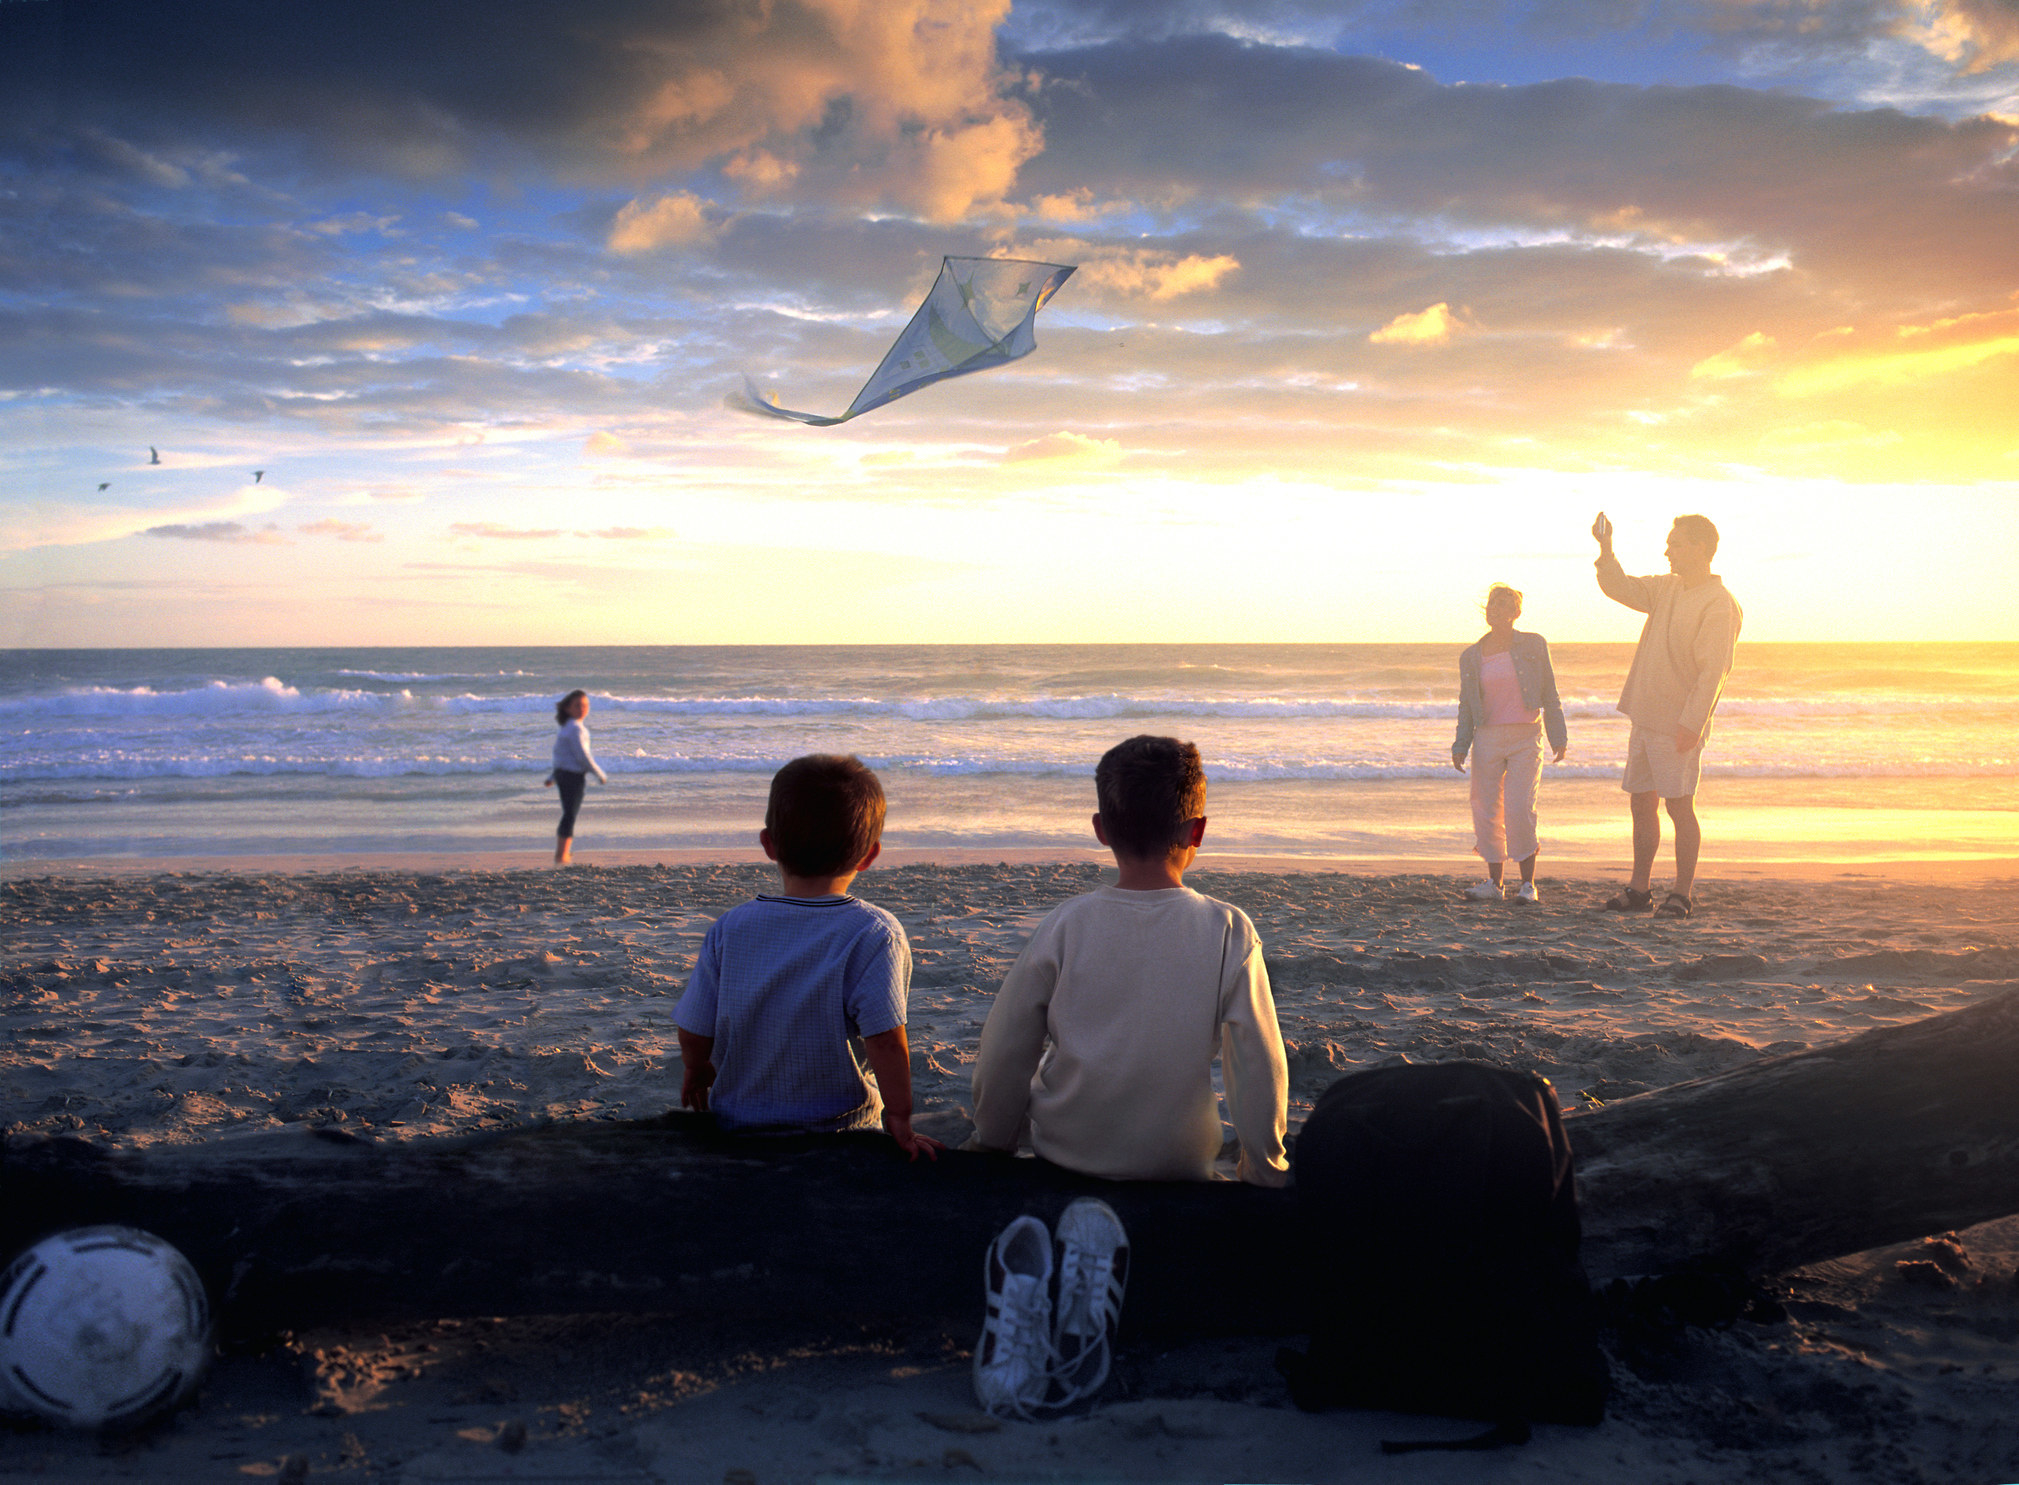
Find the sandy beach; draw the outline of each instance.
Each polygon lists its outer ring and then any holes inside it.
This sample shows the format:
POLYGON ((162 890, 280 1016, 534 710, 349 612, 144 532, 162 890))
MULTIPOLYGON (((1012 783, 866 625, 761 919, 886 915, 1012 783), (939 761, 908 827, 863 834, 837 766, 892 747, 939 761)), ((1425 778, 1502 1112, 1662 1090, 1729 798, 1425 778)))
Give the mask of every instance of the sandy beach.
MULTIPOLYGON (((1614 1407, 1600 1429, 1543 1428, 1528 1447, 1491 1456, 1382 1458, 1378 1438, 1458 1436, 1466 1425, 1374 1414, 1299 1415, 1271 1368, 1274 1338, 1126 1352, 1097 1404, 1056 1422, 996 1424, 974 1414, 967 1372, 972 1333, 864 1333, 789 1316, 764 1335, 679 1316, 438 1322, 385 1333, 318 1332, 220 1362, 197 1405, 150 1435, 115 1445, 32 1430, 0 1434, 0 1474, 49 1478, 244 1479, 300 1470, 382 1480, 581 1479, 772 1481, 955 1477, 1154 1481, 1480 1478, 2009 1481, 2019 1478, 2019 1216, 1960 1233, 1912 1283, 1906 1248, 1851 1256, 1772 1280, 1792 1320, 1613 1347, 1614 1407)), ((678 1099, 673 1007, 707 923, 769 881, 756 864, 645 863, 548 871, 322 859, 205 870, 14 869, 1 881, 5 1132, 139 1145, 231 1139, 306 1122, 386 1141, 560 1119, 648 1117, 678 1099)), ((1465 903, 1458 869, 1321 870, 1260 858, 1202 864, 1190 882, 1247 910, 1263 934, 1292 1072, 1292 1131, 1332 1077, 1391 1057, 1488 1059, 1548 1075, 1568 1108, 1625 1096, 1964 1006, 2019 984, 2019 876, 2007 861, 1722 869, 1699 885, 1699 917, 1682 923, 1600 912, 1610 876, 1543 872, 1540 909, 1465 903)), ((880 865, 857 888, 904 921, 916 956, 909 1025, 921 1126, 953 1142, 967 1133, 967 1068, 996 983, 1043 912, 1103 878, 1094 859, 945 860, 880 865)))

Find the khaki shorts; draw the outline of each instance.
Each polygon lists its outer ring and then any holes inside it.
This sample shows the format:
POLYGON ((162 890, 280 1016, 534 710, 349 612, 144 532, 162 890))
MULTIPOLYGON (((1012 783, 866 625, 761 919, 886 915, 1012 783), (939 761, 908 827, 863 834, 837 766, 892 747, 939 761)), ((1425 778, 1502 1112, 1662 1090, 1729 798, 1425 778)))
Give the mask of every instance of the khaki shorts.
POLYGON ((1691 797, 1697 791, 1701 776, 1702 745, 1683 753, 1677 748, 1672 731, 1632 726, 1621 788, 1631 794, 1655 792, 1664 800, 1691 797))

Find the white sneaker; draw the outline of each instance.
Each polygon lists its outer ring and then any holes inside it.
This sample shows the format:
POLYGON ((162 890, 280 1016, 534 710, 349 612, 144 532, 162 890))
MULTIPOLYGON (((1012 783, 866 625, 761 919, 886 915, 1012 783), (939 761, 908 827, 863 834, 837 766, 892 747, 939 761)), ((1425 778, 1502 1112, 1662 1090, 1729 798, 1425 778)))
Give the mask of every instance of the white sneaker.
POLYGON ((985 1257, 986 1314, 983 1331, 975 1349, 973 1362, 975 1394, 982 1408, 992 1415, 1028 1418, 1044 1404, 1055 1359, 1051 1339, 1050 1281, 1053 1269, 1051 1236, 1040 1219, 1025 1215, 1013 1221, 992 1241, 985 1257))
POLYGON ((1466 889, 1464 895, 1469 899, 1479 901, 1500 901, 1503 897, 1502 885, 1486 878, 1466 889))
POLYGON ((1523 881, 1515 895, 1515 901, 1522 904, 1534 905, 1539 903, 1539 895, 1533 881, 1523 881))
POLYGON ((1125 1230, 1114 1210, 1098 1198, 1078 1198, 1067 1207, 1055 1228, 1061 1252, 1053 1348, 1056 1358, 1053 1373, 1064 1393, 1050 1405, 1061 1408, 1094 1395, 1106 1381, 1128 1273, 1129 1247, 1125 1230))

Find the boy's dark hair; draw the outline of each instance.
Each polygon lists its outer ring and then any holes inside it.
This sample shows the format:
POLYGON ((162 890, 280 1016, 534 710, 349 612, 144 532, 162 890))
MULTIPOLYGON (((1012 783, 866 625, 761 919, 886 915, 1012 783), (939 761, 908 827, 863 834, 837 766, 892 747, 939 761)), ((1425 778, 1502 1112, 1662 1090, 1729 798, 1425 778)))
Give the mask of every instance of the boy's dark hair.
POLYGON ((880 838, 886 811, 886 799, 877 776, 855 756, 808 755, 789 762, 773 776, 764 822, 781 867, 797 876, 831 876, 854 867, 880 838))
POLYGON ((1113 849, 1136 858, 1163 858, 1184 843, 1186 825, 1204 813, 1206 782, 1201 755, 1194 744, 1169 737, 1139 735, 1114 746, 1101 758, 1096 771, 1097 802, 1107 839, 1113 849))

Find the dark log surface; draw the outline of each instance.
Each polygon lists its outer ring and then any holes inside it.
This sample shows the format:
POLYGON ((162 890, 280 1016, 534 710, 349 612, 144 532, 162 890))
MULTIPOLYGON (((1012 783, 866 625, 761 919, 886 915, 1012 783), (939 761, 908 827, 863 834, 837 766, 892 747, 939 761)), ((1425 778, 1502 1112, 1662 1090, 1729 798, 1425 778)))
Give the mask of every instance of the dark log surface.
MULTIPOLYGON (((1038 1162, 958 1152, 910 1164, 881 1135, 731 1141, 689 1115, 654 1120, 553 1125, 475 1137, 381 1145, 308 1129, 124 1154, 66 1139, 10 1140, 0 1172, 0 1240, 9 1252, 47 1230, 89 1222, 119 1221, 153 1230, 187 1252, 220 1301, 227 1330, 250 1334, 337 1321, 380 1322, 436 1316, 691 1310, 847 1314, 975 1325, 981 1312, 981 1257, 992 1234, 1023 1211, 1053 1219, 1075 1193, 1099 1193, 1121 1213, 1134 1250, 1124 1333, 1139 1337, 1298 1331, 1307 1290, 1290 1194, 1227 1183, 1101 1183, 1038 1162)), ((1964 1010, 1641 1095, 1566 1121, 1578 1155, 1588 1268, 1595 1280, 1717 1258, 1763 1273, 2019 1211, 2019 991, 1964 1010)))
POLYGON ((1759 1275, 2019 1212, 2019 991, 2008 991, 1965 1009, 1867 1033, 1807 1053, 1763 1060, 1715 1077, 1658 1089, 1566 1121, 1576 1151, 1587 1269, 1595 1276, 1660 1271, 1694 1256, 1722 1260, 1759 1275))

